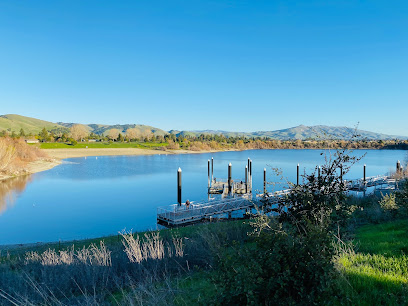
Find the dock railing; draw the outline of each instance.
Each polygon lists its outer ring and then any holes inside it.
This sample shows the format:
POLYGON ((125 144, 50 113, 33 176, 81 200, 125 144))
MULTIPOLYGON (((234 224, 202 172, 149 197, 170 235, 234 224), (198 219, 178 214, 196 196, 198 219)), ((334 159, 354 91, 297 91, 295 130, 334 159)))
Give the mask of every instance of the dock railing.
POLYGON ((234 198, 229 198, 215 201, 199 203, 193 203, 188 206, 175 204, 165 207, 159 207, 157 210, 157 219, 162 221, 171 225, 176 225, 188 222, 192 222, 204 219, 204 218, 216 215, 223 214, 238 210, 249 208, 253 206, 253 203, 246 197, 236 197, 234 198))

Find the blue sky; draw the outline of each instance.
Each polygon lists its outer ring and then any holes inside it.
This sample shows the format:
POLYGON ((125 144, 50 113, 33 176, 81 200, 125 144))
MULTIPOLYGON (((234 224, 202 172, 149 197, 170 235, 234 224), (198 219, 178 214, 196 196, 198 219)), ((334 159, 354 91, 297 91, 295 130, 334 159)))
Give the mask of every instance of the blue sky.
POLYGON ((51 121, 112 124, 119 123, 136 123, 147 124, 166 129, 218 129, 236 131, 274 130, 303 124, 308 125, 322 124, 354 127, 358 122, 361 129, 408 136, 408 1, 198 1, 194 0, 178 1, 0 1, 0 114, 15 113, 51 121))

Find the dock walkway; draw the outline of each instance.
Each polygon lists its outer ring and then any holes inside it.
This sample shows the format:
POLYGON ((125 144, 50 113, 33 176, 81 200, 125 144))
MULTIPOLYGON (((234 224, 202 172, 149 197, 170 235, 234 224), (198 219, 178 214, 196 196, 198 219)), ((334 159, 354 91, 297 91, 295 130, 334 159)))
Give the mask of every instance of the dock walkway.
MULTIPOLYGON (((255 208, 255 203, 252 199, 252 192, 244 194, 206 202, 198 203, 192 203, 188 208, 184 205, 175 204, 165 207, 159 207, 157 210, 157 220, 158 224, 168 227, 175 227, 199 222, 218 215, 228 214, 234 211, 245 210, 249 210, 255 208)), ((385 186, 392 189, 396 187, 396 180, 388 176, 376 176, 364 179, 344 180, 345 187, 346 191, 366 191, 368 187, 385 186)), ((256 197, 262 199, 263 205, 273 205, 278 203, 280 198, 287 196, 291 192, 290 188, 276 192, 263 194, 258 194, 256 197)), ((225 182, 220 182, 220 188, 222 183, 223 194, 225 191, 225 182)))

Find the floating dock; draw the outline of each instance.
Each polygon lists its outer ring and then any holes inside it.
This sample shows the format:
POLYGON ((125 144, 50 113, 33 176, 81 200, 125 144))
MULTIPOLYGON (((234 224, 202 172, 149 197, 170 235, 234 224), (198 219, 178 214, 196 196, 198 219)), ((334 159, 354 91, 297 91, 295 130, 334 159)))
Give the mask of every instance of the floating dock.
MULTIPOLYGON (((226 215, 231 219, 231 213, 241 211, 245 215, 253 209, 259 200, 261 205, 271 206, 279 203, 280 199, 289 195, 293 189, 287 189, 274 192, 267 192, 266 187, 266 168, 263 173, 264 183, 264 193, 256 195, 257 201, 252 201, 252 161, 248 158, 248 166, 245 167, 245 181, 233 181, 231 175, 231 162, 228 166, 228 180, 216 180, 213 176, 213 158, 210 165, 210 160, 208 160, 208 194, 221 195, 220 199, 199 203, 190 203, 182 204, 181 197, 181 169, 179 168, 177 176, 178 180, 177 184, 178 188, 178 204, 157 208, 157 223, 167 227, 172 227, 183 226, 209 220, 214 217, 226 215)), ((367 188, 374 187, 376 191, 389 191, 397 188, 398 181, 394 178, 390 176, 382 176, 366 177, 366 165, 364 165, 364 175, 362 179, 348 180, 342 180, 344 184, 344 190, 347 191, 366 192, 367 188)), ((397 174, 403 170, 398 160, 397 167, 397 174)), ((299 163, 297 166, 297 185, 299 185, 299 163)), ((318 173, 320 176, 320 166, 318 173)))

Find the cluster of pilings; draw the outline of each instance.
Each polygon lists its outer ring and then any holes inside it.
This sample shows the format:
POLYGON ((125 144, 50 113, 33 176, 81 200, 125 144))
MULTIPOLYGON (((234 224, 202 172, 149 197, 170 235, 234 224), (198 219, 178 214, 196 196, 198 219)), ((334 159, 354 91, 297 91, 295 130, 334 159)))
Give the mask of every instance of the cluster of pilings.
MULTIPOLYGON (((248 194, 252 194, 252 161, 249 157, 246 167, 245 165, 245 182, 232 180, 232 164, 228 163, 228 178, 226 181, 218 180, 214 177, 214 158, 208 161, 208 194, 221 194, 224 196, 232 196, 235 194, 239 194, 243 195, 248 194)), ((180 167, 177 172, 177 201, 180 206, 182 203, 182 171, 180 167)), ((365 191, 367 187, 366 164, 363 164, 363 178, 360 185, 355 187, 351 187, 350 190, 359 191, 365 191)), ((263 170, 263 195, 267 195, 266 167, 263 170)), ((396 174, 402 173, 403 169, 399 160, 396 162, 396 174)), ((298 163, 297 166, 296 185, 300 185, 300 166, 298 163)), ((318 179, 320 182, 321 172, 321 168, 319 165, 318 170, 318 179)), ((343 181, 343 170, 340 166, 340 180, 343 181)))
POLYGON ((248 157, 248 163, 245 167, 245 181, 232 180, 232 165, 233 164, 229 163, 228 168, 228 172, 227 181, 218 179, 216 179, 213 174, 214 172, 214 160, 212 157, 211 161, 208 159, 208 194, 221 194, 224 196, 232 196, 235 194, 239 194, 243 195, 252 193, 252 160, 248 157))

